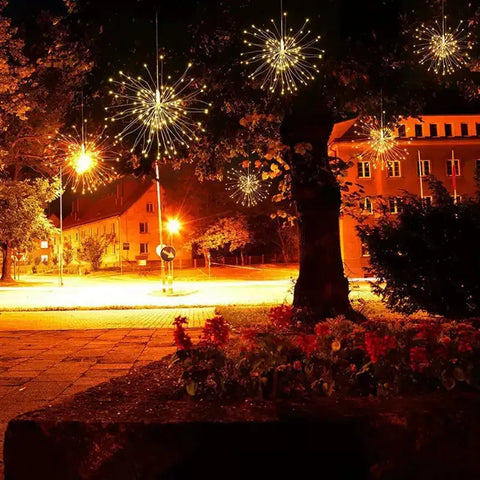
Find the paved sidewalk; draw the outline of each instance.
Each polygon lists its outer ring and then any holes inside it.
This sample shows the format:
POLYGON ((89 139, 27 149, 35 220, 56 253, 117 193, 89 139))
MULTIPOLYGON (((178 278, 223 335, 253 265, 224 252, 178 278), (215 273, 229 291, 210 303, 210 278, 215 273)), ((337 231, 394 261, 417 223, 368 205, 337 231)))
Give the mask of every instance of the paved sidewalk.
POLYGON ((170 328, 175 317, 179 315, 186 316, 189 320, 189 327, 202 327, 207 318, 212 318, 215 314, 215 307, 205 308, 178 308, 123 310, 98 310, 64 311, 20 312, 0 312, 0 330, 76 330, 99 329, 150 328, 154 329, 161 328, 170 328))
MULTIPOLYGON (((160 359, 174 351, 172 330, 163 328, 144 329, 130 328, 114 328, 116 329, 44 331, 0 331, 0 479, 3 479, 3 445, 4 435, 8 421, 17 415, 61 400, 117 376, 123 375, 138 367, 160 359)), ((191 330, 193 339, 198 338, 200 329, 191 330)))

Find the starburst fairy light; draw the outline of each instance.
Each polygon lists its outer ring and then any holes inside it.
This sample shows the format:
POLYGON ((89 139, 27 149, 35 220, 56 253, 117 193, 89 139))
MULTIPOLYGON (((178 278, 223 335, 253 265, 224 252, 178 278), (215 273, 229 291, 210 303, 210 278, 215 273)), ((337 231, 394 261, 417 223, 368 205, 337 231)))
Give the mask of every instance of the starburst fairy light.
POLYGON ((450 74, 466 65, 470 61, 469 51, 472 47, 470 40, 470 35, 464 22, 460 21, 456 28, 447 27, 447 18, 444 12, 444 1, 442 0, 442 14, 441 23, 437 20, 433 26, 427 26, 422 23, 421 27, 416 29, 416 38, 418 42, 415 46, 416 53, 421 56, 420 63, 426 65, 428 70, 444 76, 450 74))
POLYGON ((57 167, 61 169, 62 174, 65 178, 64 183, 65 186, 69 185, 74 192, 84 193, 97 191, 98 187, 109 183, 118 177, 114 164, 120 160, 113 151, 109 138, 105 133, 105 128, 98 134, 87 134, 83 128, 80 134, 75 127, 72 134, 61 134, 58 136, 55 148, 57 161, 56 160, 57 167))
POLYGON ((107 107, 106 111, 114 111, 113 115, 106 119, 112 122, 119 122, 123 124, 123 130, 116 137, 117 142, 130 135, 135 138, 131 152, 139 147, 143 156, 147 157, 152 149, 156 146, 156 156, 157 160, 163 157, 171 158, 176 155, 178 146, 188 147, 190 143, 199 140, 198 134, 204 131, 202 123, 192 118, 197 114, 207 114, 209 105, 198 98, 206 91, 206 86, 197 87, 194 79, 186 77, 192 64, 189 64, 181 77, 176 82, 171 82, 171 76, 167 77, 168 83, 164 83, 163 70, 163 57, 162 55, 160 73, 157 66, 157 73, 154 79, 146 64, 146 78, 139 77, 135 78, 120 72, 120 80, 109 79, 118 89, 109 91, 116 101, 112 107, 107 107))
POLYGON ((385 112, 382 111, 380 118, 374 117, 359 120, 356 125, 357 129, 356 133, 360 140, 356 147, 362 150, 359 156, 363 160, 368 161, 375 167, 379 167, 383 170, 390 162, 403 160, 406 156, 406 149, 400 147, 395 131, 393 126, 385 122, 385 112))
POLYGON ((225 176, 227 177, 226 188, 230 193, 230 197, 237 203, 245 207, 252 207, 264 200, 267 196, 267 190, 270 185, 268 181, 263 181, 259 172, 250 170, 250 166, 246 169, 230 169, 225 176))
POLYGON ((296 34, 291 28, 287 30, 287 14, 283 12, 283 8, 281 4, 281 11, 280 26, 272 19, 272 28, 261 29, 252 24, 252 32, 244 31, 247 38, 243 41, 252 51, 242 53, 242 63, 248 66, 252 65, 257 68, 248 76, 253 80, 258 78, 262 79, 261 88, 268 90, 273 94, 277 91, 282 95, 295 93, 300 85, 305 85, 312 80, 319 71, 316 61, 322 58, 323 51, 316 46, 320 40, 320 36, 312 38, 311 31, 307 30, 308 18, 296 34))

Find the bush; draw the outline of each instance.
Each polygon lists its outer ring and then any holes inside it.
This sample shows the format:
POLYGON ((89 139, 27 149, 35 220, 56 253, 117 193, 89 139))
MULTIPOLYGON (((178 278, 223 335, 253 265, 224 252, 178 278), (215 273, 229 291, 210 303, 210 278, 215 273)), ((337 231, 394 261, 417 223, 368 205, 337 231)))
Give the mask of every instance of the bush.
POLYGON ((212 395, 239 398, 257 397, 270 399, 338 395, 379 396, 426 393, 441 390, 480 390, 480 330, 469 323, 446 322, 436 319, 419 322, 412 321, 391 323, 379 321, 357 324, 342 318, 332 319, 319 323, 312 329, 306 329, 291 316, 290 326, 286 325, 287 309, 272 311, 271 324, 241 330, 239 339, 228 340, 227 327, 222 317, 207 321, 200 344, 194 345, 185 329, 187 319, 178 317, 176 321, 175 340, 178 350, 172 361, 182 366, 180 384, 189 395, 201 398, 212 395), (213 330, 217 340, 212 341, 213 330), (217 325, 212 330, 212 322, 217 325))
POLYGON ((378 278, 373 286, 374 292, 382 296, 389 307, 397 311, 408 313, 421 310, 454 318, 476 316, 480 314, 480 283, 477 278, 480 267, 480 199, 465 200, 455 205, 445 188, 436 179, 430 178, 429 182, 434 196, 433 206, 424 206, 420 198, 409 195, 403 200, 400 213, 394 216, 384 212, 375 225, 361 224, 358 228, 361 239, 367 245, 370 255, 370 265, 369 274, 378 278))
POLYGON ((108 243, 104 236, 98 237, 91 236, 84 239, 81 244, 80 248, 78 250, 78 258, 82 261, 90 263, 93 270, 96 271, 100 268, 101 264, 105 251, 105 249, 108 243))

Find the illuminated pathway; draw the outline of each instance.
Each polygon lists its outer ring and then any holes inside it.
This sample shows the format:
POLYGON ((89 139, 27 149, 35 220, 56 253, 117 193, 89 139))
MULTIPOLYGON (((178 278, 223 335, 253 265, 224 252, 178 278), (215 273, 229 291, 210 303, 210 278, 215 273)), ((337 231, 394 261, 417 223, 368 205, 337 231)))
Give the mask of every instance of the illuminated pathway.
POLYGON ((61 288, 53 284, 40 286, 6 287, 0 288, 0 310, 14 310, 100 308, 112 308, 200 307, 224 305, 253 305, 276 304, 291 300, 291 290, 292 284, 290 280, 219 281, 191 282, 175 282, 173 295, 166 295, 162 293, 161 283, 129 280, 116 282, 100 279, 90 279, 80 282, 76 279, 71 279, 72 286, 67 278, 65 287, 61 288))

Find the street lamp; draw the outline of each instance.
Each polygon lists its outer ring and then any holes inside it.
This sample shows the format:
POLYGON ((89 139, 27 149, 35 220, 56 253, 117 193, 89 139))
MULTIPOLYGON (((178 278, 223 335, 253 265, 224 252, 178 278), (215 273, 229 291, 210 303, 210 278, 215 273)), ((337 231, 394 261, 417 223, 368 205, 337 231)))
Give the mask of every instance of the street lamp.
MULTIPOLYGON (((170 218, 167 223, 166 228, 169 233, 169 243, 173 248, 173 235, 178 233, 181 229, 181 225, 180 221, 176 218, 170 218)), ((169 283, 173 286, 173 260, 170 262, 168 262, 168 275, 169 283)), ((171 287, 171 291, 174 289, 171 287)))

